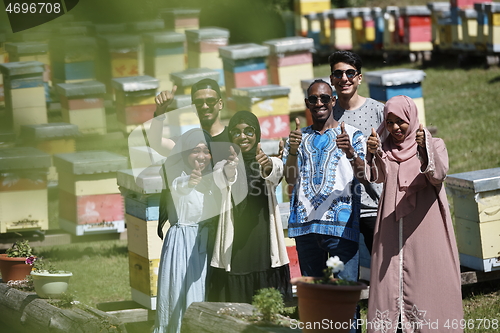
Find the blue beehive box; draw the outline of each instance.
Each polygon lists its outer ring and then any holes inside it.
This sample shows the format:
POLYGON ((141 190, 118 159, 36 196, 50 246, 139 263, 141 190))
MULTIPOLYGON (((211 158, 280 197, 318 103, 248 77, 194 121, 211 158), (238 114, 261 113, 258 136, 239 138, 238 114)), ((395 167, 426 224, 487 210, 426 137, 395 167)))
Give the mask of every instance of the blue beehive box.
POLYGON ((419 120, 425 127, 425 113, 422 89, 421 83, 425 77, 425 73, 421 70, 405 69, 392 69, 390 70, 385 70, 366 72, 364 73, 363 77, 369 86, 370 97, 381 102, 385 102, 391 98, 398 95, 405 95, 413 99, 419 111, 419 120))

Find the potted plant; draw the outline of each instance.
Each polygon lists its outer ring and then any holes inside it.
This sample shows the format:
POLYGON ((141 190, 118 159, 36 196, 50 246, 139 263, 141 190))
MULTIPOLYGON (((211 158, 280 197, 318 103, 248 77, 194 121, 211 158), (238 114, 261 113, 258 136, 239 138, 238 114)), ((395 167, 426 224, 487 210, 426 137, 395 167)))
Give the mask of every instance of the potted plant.
POLYGON ((0 254, 0 269, 2 276, 3 282, 7 282, 13 280, 24 280, 30 273, 32 267, 26 262, 27 258, 32 257, 32 249, 30 245, 28 240, 23 240, 21 241, 17 241, 13 244, 11 248, 7 249, 5 254, 0 254))
POLYGON ((49 262, 41 257, 40 258, 30 257, 27 261, 31 262, 33 269, 31 272, 31 276, 35 290, 38 296, 42 298, 58 298, 67 291, 68 286, 72 273, 67 271, 58 270, 49 262))
POLYGON ((364 283, 342 280, 334 276, 344 269, 344 263, 336 256, 327 259, 327 266, 323 277, 299 277, 292 279, 291 283, 297 286, 298 305, 299 315, 303 332, 323 332, 325 329, 336 332, 349 332, 361 291, 367 287, 364 283))

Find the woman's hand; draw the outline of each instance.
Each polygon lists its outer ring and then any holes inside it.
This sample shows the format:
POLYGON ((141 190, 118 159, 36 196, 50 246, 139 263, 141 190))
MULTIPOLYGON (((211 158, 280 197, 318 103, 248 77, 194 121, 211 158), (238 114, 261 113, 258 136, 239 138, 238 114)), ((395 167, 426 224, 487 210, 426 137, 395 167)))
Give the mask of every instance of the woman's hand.
POLYGON ((224 172, 226 176, 229 180, 233 180, 236 174, 236 169, 238 165, 239 161, 239 159, 236 152, 232 146, 230 146, 230 154, 224 166, 224 172))
POLYGON ((200 166, 198 161, 196 159, 195 162, 195 167, 192 171, 190 175, 190 178, 188 184, 189 187, 193 188, 200 183, 200 182, 202 178, 202 174, 200 166))
POLYGON ((373 127, 372 129, 372 132, 370 136, 367 141, 367 149, 370 153, 375 154, 379 148, 380 146, 380 141, 376 131, 373 127))
POLYGON ((416 141, 419 146, 423 148, 427 147, 426 146, 425 136, 425 132, 421 123, 416 133, 416 141))

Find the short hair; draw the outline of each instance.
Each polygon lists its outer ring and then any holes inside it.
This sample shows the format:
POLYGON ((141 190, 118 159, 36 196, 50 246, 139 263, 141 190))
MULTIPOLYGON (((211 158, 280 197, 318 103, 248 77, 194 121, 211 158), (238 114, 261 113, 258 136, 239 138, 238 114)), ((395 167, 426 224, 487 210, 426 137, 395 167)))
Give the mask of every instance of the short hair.
POLYGON ((314 84, 316 84, 322 83, 328 85, 331 91, 331 95, 333 95, 333 89, 331 85, 327 82, 321 79, 315 79, 309 86, 307 89, 307 94, 309 97, 309 93, 311 88, 314 84))
POLYGON ((206 78, 199 81, 192 85, 191 92, 191 98, 194 99, 194 95, 198 90, 209 89, 216 91, 220 99, 222 97, 219 85, 215 80, 207 78, 206 78))
POLYGON ((363 64, 362 61, 361 57, 357 54, 353 52, 344 50, 340 50, 342 51, 337 51, 331 54, 328 59, 329 61, 330 66, 332 69, 334 65, 338 63, 345 63, 355 67, 359 74, 360 72, 361 74, 361 69, 363 64))

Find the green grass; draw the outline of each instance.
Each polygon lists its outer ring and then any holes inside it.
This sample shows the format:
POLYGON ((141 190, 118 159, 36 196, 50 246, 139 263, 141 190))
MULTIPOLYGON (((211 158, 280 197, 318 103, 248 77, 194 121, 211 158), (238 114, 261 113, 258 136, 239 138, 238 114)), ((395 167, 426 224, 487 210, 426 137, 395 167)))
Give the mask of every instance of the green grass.
POLYGON ((127 244, 127 240, 110 240, 106 241, 99 241, 76 243, 56 246, 35 248, 36 254, 48 259, 55 264, 56 268, 63 270, 71 271, 73 274, 69 284, 68 293, 73 294, 78 301, 89 306, 95 307, 98 303, 127 300, 131 300, 131 294, 129 280, 129 266, 127 244))

